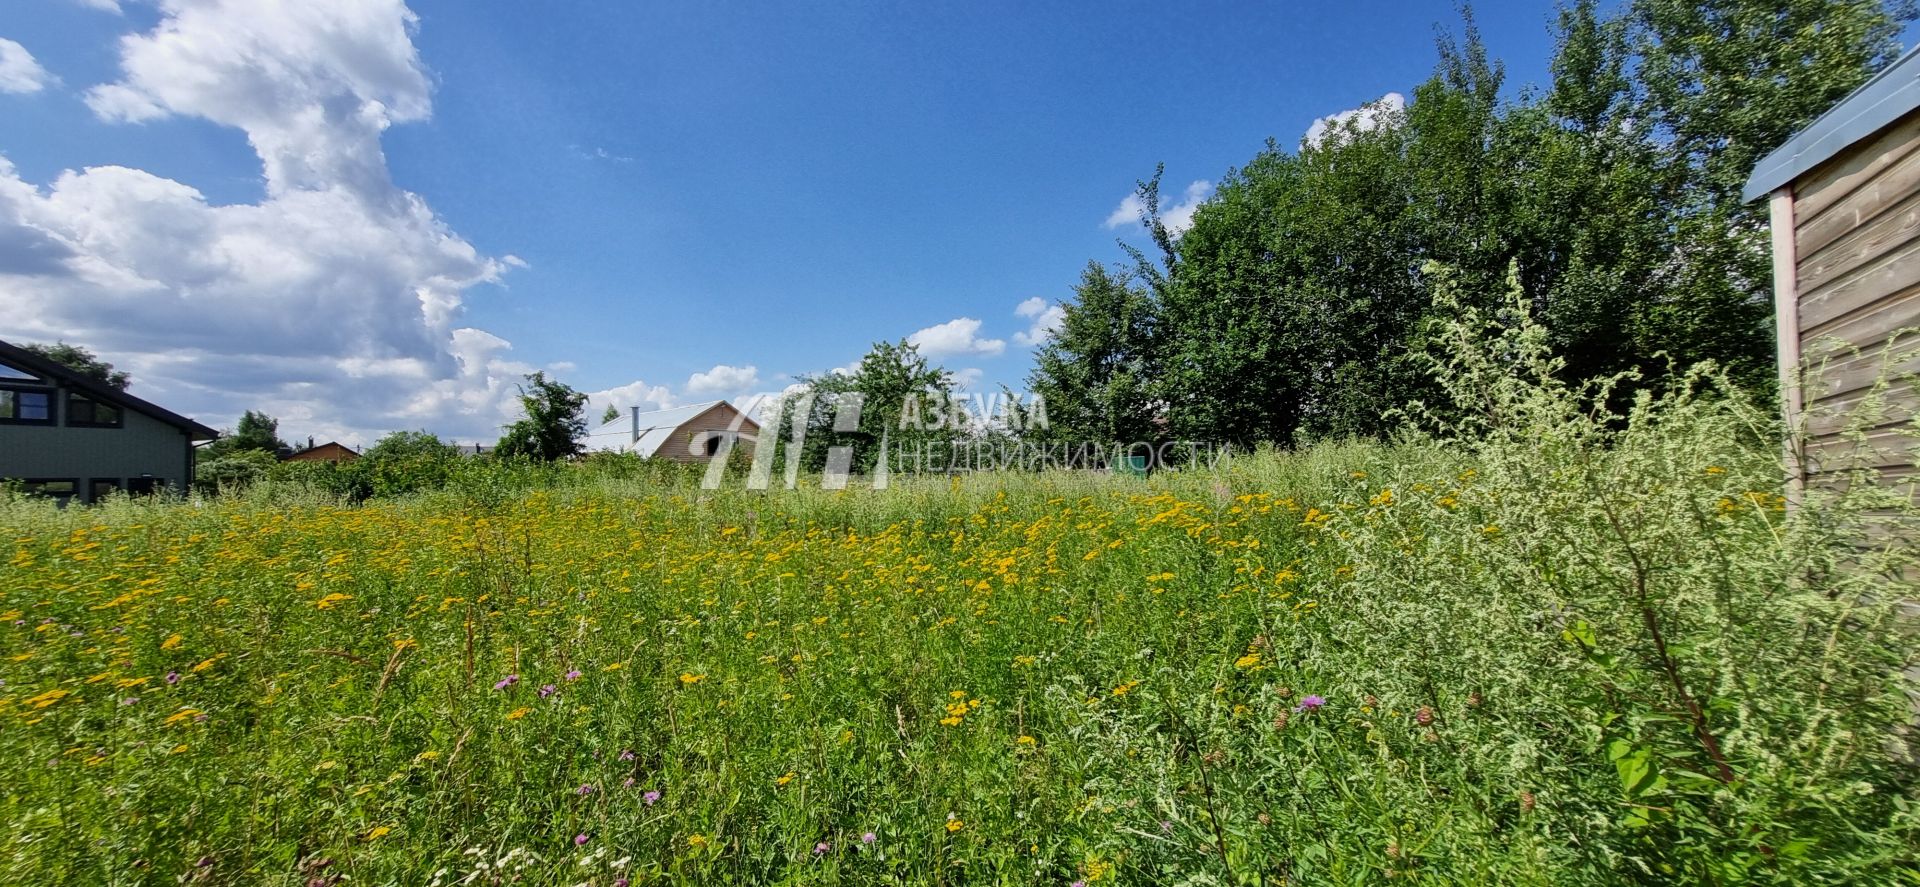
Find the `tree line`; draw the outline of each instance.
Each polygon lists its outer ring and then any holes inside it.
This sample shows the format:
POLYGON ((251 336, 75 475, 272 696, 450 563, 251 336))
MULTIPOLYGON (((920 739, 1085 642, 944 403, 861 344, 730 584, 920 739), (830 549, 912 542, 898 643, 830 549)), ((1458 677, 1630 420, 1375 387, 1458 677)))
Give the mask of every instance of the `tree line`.
POLYGON ((1900 28, 1916 14, 1911 3, 1858 0, 1634 0, 1608 15, 1592 0, 1579 0, 1558 10, 1551 83, 1503 100, 1504 66, 1490 57, 1467 9, 1461 36, 1440 38, 1435 71, 1400 109, 1379 106, 1292 150, 1272 140, 1243 167, 1229 171, 1183 233, 1169 230, 1159 211, 1159 172, 1139 185, 1152 254, 1123 244, 1124 262, 1086 266, 1053 339, 1039 350, 1028 387, 1047 401, 1053 437, 1106 440, 1207 439, 1243 445, 1388 434, 1393 409, 1433 398, 1424 352, 1433 312, 1428 267, 1443 266, 1492 310, 1512 272, 1574 380, 1638 369, 1647 380, 1700 361, 1716 361, 1751 386, 1772 386, 1773 344, 1766 207, 1741 200, 1740 189, 1756 162, 1898 56, 1900 28))

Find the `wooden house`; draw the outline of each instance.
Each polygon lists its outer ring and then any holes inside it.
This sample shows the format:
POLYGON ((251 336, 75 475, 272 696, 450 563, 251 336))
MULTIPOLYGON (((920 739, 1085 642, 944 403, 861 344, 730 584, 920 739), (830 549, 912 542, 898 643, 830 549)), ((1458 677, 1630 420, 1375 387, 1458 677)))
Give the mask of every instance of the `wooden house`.
POLYGON ((358 452, 340 443, 331 441, 326 443, 315 445, 310 438, 306 447, 283 456, 281 461, 303 461, 340 463, 353 461, 361 457, 358 452))
POLYGON ((1905 335, 1890 352, 1889 341, 1903 329, 1920 327, 1920 49, 1887 68, 1759 163, 1744 189, 1747 199, 1769 198, 1770 205, 1779 366, 1790 427, 1805 424, 1804 448, 1788 453, 1793 486, 1824 483, 1841 467, 1875 467, 1885 482, 1915 478, 1914 438, 1904 428, 1920 405, 1920 393, 1911 382, 1920 337, 1905 335), (1866 445, 1845 435, 1846 416, 1883 377, 1896 380, 1886 395, 1887 414, 1865 428, 1866 445))
POLYGON ((584 445, 586 452, 622 452, 677 461, 704 462, 719 452, 723 440, 733 440, 735 451, 750 452, 760 427, 755 421, 726 401, 720 400, 643 413, 634 406, 627 416, 615 418, 590 431, 584 445))

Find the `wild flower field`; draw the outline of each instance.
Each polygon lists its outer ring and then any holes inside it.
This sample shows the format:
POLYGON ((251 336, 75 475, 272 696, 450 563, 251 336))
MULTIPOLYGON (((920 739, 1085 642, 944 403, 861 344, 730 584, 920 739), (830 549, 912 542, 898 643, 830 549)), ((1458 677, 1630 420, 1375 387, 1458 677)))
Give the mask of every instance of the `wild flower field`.
POLYGON ((30 501, 0 502, 0 757, 6 765, 0 881, 9 884, 1275 884, 1918 883, 1914 774, 1899 729, 1908 712, 1899 673, 1915 661, 1893 603, 1913 593, 1911 549, 1867 528, 1914 517, 1866 486, 1786 510, 1765 412, 1693 375, 1615 416, 1555 384, 1462 358, 1452 369, 1463 401, 1488 405, 1472 432, 1236 458, 1219 470, 1136 479, 1063 474, 926 480, 889 489, 756 493, 598 479, 503 495, 456 491, 349 507, 273 491, 213 501, 59 509, 30 501))

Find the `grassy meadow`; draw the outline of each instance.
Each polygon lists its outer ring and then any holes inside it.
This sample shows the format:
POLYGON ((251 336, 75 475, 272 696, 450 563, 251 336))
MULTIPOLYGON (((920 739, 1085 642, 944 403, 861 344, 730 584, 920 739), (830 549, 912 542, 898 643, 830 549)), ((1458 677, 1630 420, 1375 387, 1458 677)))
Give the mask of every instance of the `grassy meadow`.
POLYGON ((1857 547, 1869 516, 1895 513, 1868 488, 1786 509, 1765 411, 1695 375, 1615 416, 1561 387, 1463 360, 1453 368, 1459 395, 1490 406, 1475 421, 1388 444, 1338 443, 1143 479, 1070 473, 897 480, 890 490, 702 491, 690 483, 593 477, 514 492, 454 490, 350 507, 274 487, 216 500, 62 509, 27 500, 0 504, 0 754, 6 765, 0 881, 9 884, 1272 884, 1917 883, 1913 772, 1895 730, 1907 711, 1897 673, 1914 659, 1891 606, 1912 555, 1902 544, 1857 547))

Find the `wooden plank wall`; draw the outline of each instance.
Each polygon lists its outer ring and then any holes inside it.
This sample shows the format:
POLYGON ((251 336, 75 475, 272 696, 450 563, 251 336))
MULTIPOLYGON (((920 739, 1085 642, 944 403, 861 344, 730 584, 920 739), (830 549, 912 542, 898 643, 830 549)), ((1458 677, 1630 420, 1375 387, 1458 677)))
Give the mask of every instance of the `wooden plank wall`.
POLYGON ((1902 329, 1920 327, 1920 112, 1915 112, 1806 174, 1791 186, 1800 356, 1809 370, 1803 393, 1808 437, 1805 454, 1808 483, 1819 483, 1823 472, 1859 464, 1881 469, 1884 479, 1899 482, 1916 476, 1914 440, 1898 431, 1920 408, 1920 391, 1903 384, 1885 396, 1890 411, 1868 429, 1866 446, 1844 436, 1845 414, 1860 403, 1882 374, 1920 373, 1920 360, 1912 356, 1920 337, 1902 336, 1909 355, 1889 367, 1884 357, 1890 337, 1902 329))
MULTIPOLYGON (((660 447, 655 455, 676 461, 705 462, 708 458, 702 447, 707 435, 735 432, 748 435, 756 434, 759 430, 756 424, 740 416, 739 412, 728 403, 722 402, 678 427, 673 437, 660 447)), ((754 445, 751 441, 737 440, 736 450, 751 454, 754 445)))

